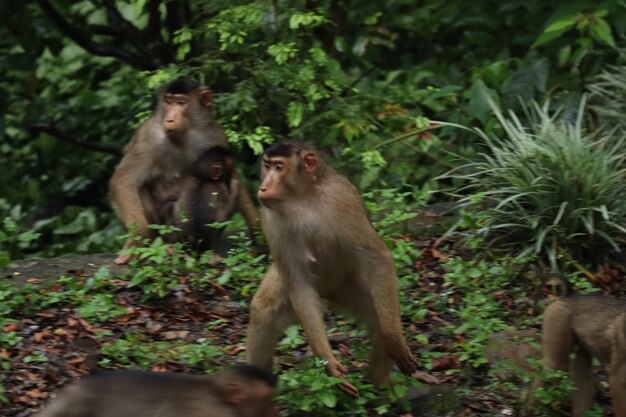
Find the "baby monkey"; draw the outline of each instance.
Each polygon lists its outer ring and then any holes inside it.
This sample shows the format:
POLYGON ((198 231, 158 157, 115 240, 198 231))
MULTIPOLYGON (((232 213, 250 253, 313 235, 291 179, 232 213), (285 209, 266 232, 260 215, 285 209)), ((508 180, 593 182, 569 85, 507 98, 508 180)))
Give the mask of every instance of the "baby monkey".
POLYGON ((166 213, 162 217, 171 219, 173 224, 183 231, 168 237, 169 241, 182 241, 189 242, 194 250, 201 251, 214 249, 216 242, 220 239, 222 230, 207 225, 216 222, 220 223, 229 220, 236 208, 241 191, 241 185, 234 175, 234 157, 229 149, 219 146, 214 146, 205 151, 193 165, 190 174, 185 177, 180 185, 179 196, 177 200, 163 206, 166 213))
MULTIPOLYGON (((626 301, 598 295, 570 295, 555 301, 546 308, 543 319, 542 336, 543 367, 551 369, 565 371, 570 371, 576 390, 572 398, 572 416, 582 417, 584 412, 593 405, 595 391, 592 367, 592 358, 597 358, 608 367, 610 389, 614 411, 617 417, 626 417, 626 301), (571 363, 570 354, 576 348, 575 360, 571 363)), ((536 385, 541 385, 539 380, 536 385)))
POLYGON ((175 373, 159 373, 140 371, 99 371, 65 387, 58 396, 40 413, 35 417, 236 417, 279 417, 278 413, 271 401, 276 383, 275 377, 266 371, 251 365, 238 365, 226 369, 212 376, 197 376, 175 373))

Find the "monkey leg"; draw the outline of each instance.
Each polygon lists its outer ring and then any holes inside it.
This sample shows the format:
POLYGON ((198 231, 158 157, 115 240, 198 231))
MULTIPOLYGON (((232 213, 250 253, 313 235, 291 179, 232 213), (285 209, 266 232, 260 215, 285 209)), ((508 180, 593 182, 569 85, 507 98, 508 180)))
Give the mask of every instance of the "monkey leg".
POLYGON ((557 300, 548 307, 544 314, 542 329, 542 359, 544 368, 546 368, 563 371, 569 371, 570 365, 570 360, 569 356, 574 346, 574 333, 571 322, 571 312, 569 307, 561 301, 557 300))
POLYGON ((609 384, 614 412, 617 417, 626 417, 626 314, 624 312, 616 322, 609 369, 609 384))
POLYGON ((388 354, 383 340, 383 336, 378 325, 370 326, 369 334, 372 345, 372 349, 370 355, 370 363, 369 376, 373 383, 378 386, 389 385, 391 384, 390 374, 393 369, 394 360, 388 354))
POLYGON ((333 376, 340 377, 348 371, 336 358, 333 354, 327 336, 324 321, 324 315, 325 307, 316 289, 307 283, 301 282, 299 283, 294 283, 289 295, 291 304, 298 319, 303 328, 307 341, 312 352, 316 356, 321 357, 328 362, 329 373, 333 376))
MULTIPOLYGON (((557 300, 547 307, 544 313, 542 328, 542 364, 544 369, 552 369, 566 372, 570 371, 570 354, 574 347, 575 336, 571 321, 571 311, 569 306, 561 300, 557 300)), ((584 362, 585 358, 581 356, 578 365, 571 370, 577 370, 580 375, 584 374, 584 362)), ((538 376, 535 380, 534 389, 540 388, 543 384, 542 379, 538 376)), ((535 402, 534 396, 530 395, 529 404, 532 406, 535 402)), ((585 387, 581 386, 584 392, 585 387)), ((579 395, 578 391, 575 396, 579 395)))
POLYGON ((609 377, 609 382, 614 412, 617 417, 626 417, 626 363, 622 363, 616 366, 611 366, 609 377))
MULTIPOLYGON (((289 291, 289 296, 292 307, 299 321, 303 328, 309 346, 314 356, 320 357, 326 360, 326 365, 327 373, 331 376, 343 379, 348 370, 332 352, 326 333, 324 321, 324 313, 325 307, 321 298, 317 290, 309 284, 306 279, 296 278, 297 282, 293 282, 289 291)), ((339 387, 347 394, 354 397, 358 397, 358 389, 345 380, 339 383, 339 387)))
POLYGON ((383 354, 378 351, 382 348, 398 367, 401 372, 407 375, 411 375, 416 371, 417 362, 406 343, 402 328, 397 286, 393 266, 384 267, 384 263, 381 263, 381 268, 373 271, 375 275, 370 278, 374 285, 370 285, 369 296, 372 301, 372 311, 367 314, 374 315, 370 319, 377 342, 373 343, 372 359, 380 362, 374 364, 379 364, 384 370, 383 354))
POLYGON ((293 311, 286 296, 286 289, 273 265, 266 274, 253 298, 250 308, 250 321, 247 333, 247 341, 246 354, 248 363, 259 366, 271 371, 275 347, 286 326, 296 322, 293 311))
POLYGON ((589 409, 593 406, 595 391, 595 383, 592 368, 592 357, 581 349, 579 349, 573 362, 572 367, 572 378, 574 382, 575 390, 572 397, 572 415, 575 417, 582 417, 584 411, 589 409))
POLYGON ((394 361, 386 350, 381 331, 381 325, 378 316, 372 306, 374 304, 371 296, 364 291, 357 291, 356 294, 354 288, 350 289, 346 288, 336 292, 339 294, 337 304, 353 313, 367 328, 370 341, 372 347, 370 355, 369 370, 369 378, 376 386, 389 385, 391 381, 389 376, 393 368, 394 361))

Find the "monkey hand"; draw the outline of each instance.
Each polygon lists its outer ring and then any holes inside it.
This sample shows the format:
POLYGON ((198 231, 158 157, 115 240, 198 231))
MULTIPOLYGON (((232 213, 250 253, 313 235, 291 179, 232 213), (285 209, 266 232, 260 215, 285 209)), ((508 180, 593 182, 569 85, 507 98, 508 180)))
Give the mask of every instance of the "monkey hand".
POLYGON ((358 389, 353 385, 347 381, 345 380, 344 380, 339 383, 339 388, 345 393, 351 397, 356 398, 360 397, 359 396, 358 389))
POLYGON ((395 359, 395 362, 400 371, 406 375, 412 375, 416 370, 417 366, 417 362, 411 352, 407 350, 404 355, 395 359))
POLYGON ((327 373, 331 376, 339 378, 343 378, 344 375, 348 373, 347 369, 337 358, 333 358, 327 361, 326 367, 327 369, 327 373))
POLYGON ((130 260, 132 259, 133 255, 129 254, 119 254, 114 261, 115 264, 120 265, 127 265, 130 260))
POLYGON ((331 360, 329 360, 326 366, 327 372, 330 376, 337 377, 343 380, 339 383, 339 388, 344 392, 350 396, 355 398, 358 397, 358 389, 353 385, 344 379, 344 377, 348 372, 346 368, 338 359, 334 358, 331 360))

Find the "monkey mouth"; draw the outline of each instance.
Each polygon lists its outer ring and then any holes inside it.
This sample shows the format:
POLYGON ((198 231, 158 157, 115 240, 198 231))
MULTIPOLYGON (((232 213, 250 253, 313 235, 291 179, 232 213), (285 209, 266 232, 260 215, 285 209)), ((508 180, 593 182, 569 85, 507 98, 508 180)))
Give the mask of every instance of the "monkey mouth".
POLYGON ((182 137, 181 132, 180 130, 176 129, 166 129, 165 131, 166 137, 172 141, 176 141, 176 142, 180 141, 182 137))
POLYGON ((277 202, 278 200, 275 198, 273 198, 264 193, 259 192, 258 195, 259 200, 264 207, 271 208, 272 204, 277 202))

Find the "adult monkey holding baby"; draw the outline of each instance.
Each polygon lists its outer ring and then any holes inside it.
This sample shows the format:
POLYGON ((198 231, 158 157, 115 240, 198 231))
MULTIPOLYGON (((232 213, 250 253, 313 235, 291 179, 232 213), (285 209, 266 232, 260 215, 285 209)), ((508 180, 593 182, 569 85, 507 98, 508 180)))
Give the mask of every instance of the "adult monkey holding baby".
MULTIPOLYGON (((289 142, 273 145, 263 155, 262 182, 258 194, 262 206, 262 223, 273 261, 251 303, 250 322, 247 337, 247 358, 248 362, 271 370, 275 345, 286 326, 297 321, 301 324, 313 354, 326 360, 328 374, 343 379, 347 370, 331 351, 324 324, 324 302, 343 308, 355 314, 367 326, 372 344, 370 360, 370 378, 377 385, 390 383, 389 376, 394 362, 403 373, 410 375, 415 371, 416 361, 405 342, 401 324, 397 280, 393 259, 389 250, 370 224, 358 191, 347 179, 325 163, 313 147, 301 143, 289 142)), ((350 395, 357 396, 359 390, 344 379, 339 387, 350 395)))
MULTIPOLYGON (((138 128, 131 141, 124 149, 124 156, 118 165, 109 183, 109 190, 114 208, 127 228, 135 225, 137 234, 142 237, 154 237, 154 233, 147 226, 151 224, 170 224, 172 219, 164 219, 160 214, 163 206, 178 200, 181 182, 189 172, 194 163, 207 149, 216 146, 227 147, 227 139, 222 129, 217 123, 211 112, 212 94, 208 88, 200 86, 197 82, 184 79, 177 79, 161 88, 157 93, 158 99, 157 106, 152 116, 138 128)), ((251 232, 257 225, 257 212, 247 191, 243 188, 238 196, 237 209, 241 211, 251 232)), ((132 256, 128 254, 121 254, 114 260, 118 264, 126 264, 132 256)), ((138 243, 136 239, 129 238, 123 248, 128 248, 138 243)))

